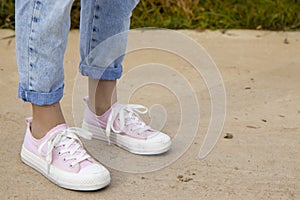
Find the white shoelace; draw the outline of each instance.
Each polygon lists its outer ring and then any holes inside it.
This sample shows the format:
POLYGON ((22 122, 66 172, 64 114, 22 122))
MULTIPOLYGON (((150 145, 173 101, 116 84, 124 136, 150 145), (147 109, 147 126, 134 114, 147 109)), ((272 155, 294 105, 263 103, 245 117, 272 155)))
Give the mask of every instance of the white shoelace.
POLYGON ((110 138, 111 130, 115 133, 120 133, 125 130, 123 129, 126 127, 130 125, 135 125, 129 130, 134 132, 138 135, 139 135, 143 132, 150 129, 149 125, 148 127, 143 121, 142 122, 138 116, 138 112, 140 114, 146 114, 149 110, 144 106, 136 104, 129 104, 125 105, 119 104, 117 107, 113 108, 108 118, 106 129, 106 136, 108 140, 109 145, 110 143, 110 138), (120 130, 116 130, 113 125, 118 115, 119 115, 120 130))
POLYGON ((52 162, 52 151, 54 148, 63 146, 64 147, 61 151, 60 149, 60 154, 63 154, 69 152, 70 155, 65 157, 65 161, 71 160, 75 160, 70 164, 71 167, 86 159, 90 158, 90 157, 84 149, 79 148, 83 146, 81 141, 80 140, 77 136, 77 135, 82 137, 86 139, 90 139, 92 138, 92 134, 80 128, 72 127, 67 129, 58 131, 54 133, 45 141, 39 146, 38 150, 39 154, 45 157, 48 165, 47 166, 47 171, 49 175, 50 170, 50 166, 52 162), (47 143, 48 146, 47 153, 43 154, 42 150, 43 148, 47 143), (80 152, 79 154, 75 154, 76 152, 80 152))

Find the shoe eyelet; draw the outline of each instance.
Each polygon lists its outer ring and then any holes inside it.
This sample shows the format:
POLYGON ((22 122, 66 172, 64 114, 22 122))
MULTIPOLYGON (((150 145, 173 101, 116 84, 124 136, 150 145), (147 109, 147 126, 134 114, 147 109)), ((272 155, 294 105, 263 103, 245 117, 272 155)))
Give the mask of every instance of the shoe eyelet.
POLYGON ((61 152, 58 152, 58 155, 61 155, 61 152))
POLYGON ((70 163, 69 167, 72 168, 75 166, 71 164, 70 163))
POLYGON ((66 162, 66 158, 63 158, 63 161, 66 162))

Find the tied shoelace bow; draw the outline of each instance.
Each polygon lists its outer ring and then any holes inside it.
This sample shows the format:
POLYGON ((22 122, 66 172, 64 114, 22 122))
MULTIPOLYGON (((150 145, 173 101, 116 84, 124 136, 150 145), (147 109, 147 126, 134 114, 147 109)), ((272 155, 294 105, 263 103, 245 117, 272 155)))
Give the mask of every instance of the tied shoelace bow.
POLYGON ((54 148, 63 146, 64 148, 60 150, 60 154, 63 154, 68 152, 70 155, 65 157, 65 161, 71 160, 75 160, 70 164, 70 166, 74 166, 82 161, 87 159, 90 158, 90 154, 89 156, 84 149, 79 149, 83 146, 81 141, 80 140, 77 136, 77 135, 86 139, 90 139, 92 138, 92 134, 80 128, 72 127, 67 129, 58 131, 54 133, 45 141, 39 146, 38 150, 39 154, 45 157, 46 157, 47 167, 47 171, 49 175, 50 170, 50 166, 52 162, 52 151, 54 148), (46 154, 45 154, 41 151, 46 144, 48 146, 46 154), (80 154, 76 154, 76 152, 78 153, 80 154))
POLYGON ((149 125, 148 127, 143 121, 142 122, 138 116, 138 114, 146 114, 149 110, 144 106, 136 104, 132 104, 122 105, 121 104, 114 108, 113 108, 108 118, 106 129, 106 136, 108 140, 109 145, 110 143, 110 138, 111 130, 115 133, 121 133, 125 128, 126 127, 130 125, 136 125, 129 129, 138 135, 139 135, 145 131, 150 129, 149 125), (120 126, 119 129, 121 130, 116 130, 114 127, 114 121, 118 118, 120 126))

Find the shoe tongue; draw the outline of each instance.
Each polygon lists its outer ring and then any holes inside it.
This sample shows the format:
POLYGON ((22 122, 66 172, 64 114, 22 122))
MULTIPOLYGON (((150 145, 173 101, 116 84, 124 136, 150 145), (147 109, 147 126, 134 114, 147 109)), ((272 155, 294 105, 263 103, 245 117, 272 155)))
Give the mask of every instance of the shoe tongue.
MULTIPOLYGON (((53 128, 49 131, 48 132, 45 136, 46 137, 42 138, 41 142, 42 142, 47 139, 53 134, 58 131, 60 131, 68 129, 68 125, 66 124, 60 124, 53 128)), ((93 161, 89 159, 88 159, 81 161, 79 164, 81 169, 87 166, 92 163, 93 163, 93 161)), ((79 155, 79 152, 75 152, 75 154, 79 155)), ((72 144, 71 147, 72 147, 76 144, 72 144)), ((68 138, 63 139, 65 140, 68 138)), ((79 148, 82 149, 82 147, 79 148)), ((45 147, 47 148, 46 145, 45 147)))
MULTIPOLYGON (((62 125, 59 125, 50 130, 48 133, 51 135, 57 131, 64 130, 65 130, 69 127, 65 124, 60 124, 62 125)), ((88 159, 81 161, 79 164, 80 168, 82 169, 87 166, 91 164, 92 162, 93 164, 93 161, 89 159, 88 159)), ((77 152, 75 152, 75 156, 77 153, 77 155, 81 153, 77 152)), ((83 147, 80 147, 80 150, 83 150, 83 147)), ((73 144, 70 146, 72 147, 75 145, 73 144)))

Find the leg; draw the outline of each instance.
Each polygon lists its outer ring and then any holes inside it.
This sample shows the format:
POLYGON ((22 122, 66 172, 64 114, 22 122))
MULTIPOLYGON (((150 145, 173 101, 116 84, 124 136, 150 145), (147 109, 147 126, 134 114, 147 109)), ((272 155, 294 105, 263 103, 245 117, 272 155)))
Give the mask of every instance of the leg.
POLYGON ((102 114, 112 106, 117 100, 117 95, 115 90, 116 84, 116 79, 120 78, 122 71, 122 64, 127 42, 127 32, 129 28, 131 12, 138 2, 137 0, 108 0, 88 1, 82 0, 81 3, 82 10, 81 15, 81 56, 82 60, 80 66, 80 72, 84 75, 89 76, 89 108, 98 115, 102 114))
POLYGON ((66 46, 70 22, 70 11, 73 0, 16 0, 16 14, 17 58, 18 62, 20 79, 19 90, 19 97, 28 102, 32 103, 33 113, 33 122, 31 118, 26 119, 27 126, 21 153, 21 160, 26 164, 42 174, 51 181, 61 187, 74 190, 94 190, 102 188, 110 183, 110 176, 108 170, 103 166, 92 158, 84 149, 77 135, 85 137, 84 133, 71 129, 65 124, 59 102, 63 95, 63 58, 66 46))
POLYGON ((54 127, 60 124, 64 124, 65 122, 61 109, 61 108, 59 103, 55 103, 51 105, 46 105, 40 106, 32 104, 32 113, 33 119, 31 125, 31 131, 33 136, 37 139, 43 138, 48 131, 54 127))
POLYGON ((64 119, 60 107, 59 102, 63 95, 64 80, 63 63, 63 58, 66 46, 68 33, 70 24, 70 11, 73 0, 46 1, 16 0, 15 4, 16 14, 16 38, 17 60, 19 71, 19 76, 20 80, 18 96, 26 102, 32 103, 33 117, 32 127, 33 134, 36 138, 40 138, 44 136, 47 131, 58 124, 64 123, 64 119))
POLYGON ((143 122, 137 113, 145 114, 148 111, 146 107, 139 105, 123 105, 117 102, 117 96, 115 90, 116 84, 116 80, 121 76, 122 68, 121 64, 125 53, 129 26, 131 13, 137 2, 136 0, 106 0, 86 1, 82 0, 81 31, 81 54, 82 60, 80 66, 80 72, 84 75, 89 76, 89 100, 84 112, 82 127, 92 133, 94 138, 104 140, 117 145, 135 154, 149 155, 158 154, 168 151, 171 146, 171 138, 165 134, 152 129, 143 122), (88 12, 93 14, 87 14, 88 12))
POLYGON ((112 105, 117 102, 116 84, 116 80, 104 80, 92 79, 90 77, 88 82, 89 88, 89 102, 88 100, 89 107, 93 112, 100 116, 101 115, 107 111, 111 106, 112 105))

